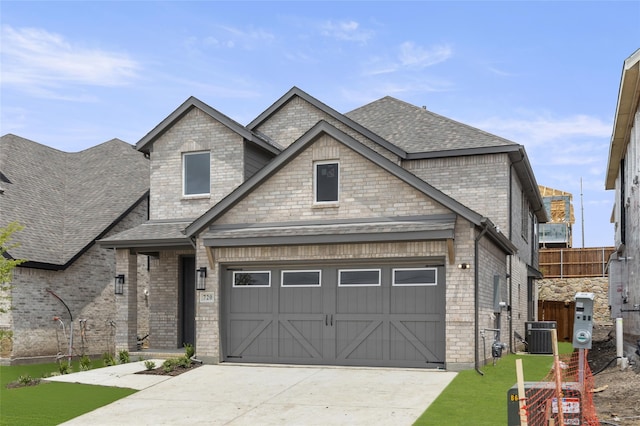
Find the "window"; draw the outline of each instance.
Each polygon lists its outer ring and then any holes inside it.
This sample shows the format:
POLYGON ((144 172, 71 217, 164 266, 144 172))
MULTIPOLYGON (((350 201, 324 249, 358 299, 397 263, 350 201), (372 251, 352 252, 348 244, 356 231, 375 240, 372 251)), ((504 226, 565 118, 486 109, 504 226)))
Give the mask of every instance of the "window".
POLYGON ((393 286, 432 286, 437 285, 437 268, 398 268, 393 270, 393 286))
POLYGON ((339 176, 339 164, 336 162, 322 162, 315 164, 314 176, 315 184, 315 202, 318 203, 338 202, 339 176))
POLYGON ((270 271, 253 271, 249 272, 235 271, 233 273, 233 287, 271 287, 271 275, 270 271))
POLYGON ((298 270, 296 271, 282 271, 281 287, 317 287, 321 286, 321 270, 298 270))
POLYGON ((354 269, 352 270, 339 270, 339 286, 380 286, 380 279, 381 273, 380 269, 354 269))
POLYGON ((187 196, 200 195, 208 195, 210 192, 210 152, 198 152, 194 153, 183 153, 183 195, 187 196))

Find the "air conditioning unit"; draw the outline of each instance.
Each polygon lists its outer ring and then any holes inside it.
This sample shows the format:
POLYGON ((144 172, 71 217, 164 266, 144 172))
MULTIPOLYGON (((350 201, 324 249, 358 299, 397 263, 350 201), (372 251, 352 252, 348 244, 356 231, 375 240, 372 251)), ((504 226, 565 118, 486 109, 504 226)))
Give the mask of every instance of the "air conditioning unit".
POLYGON ((557 329, 557 321, 539 321, 537 322, 525 322, 525 340, 527 343, 528 352, 532 354, 553 354, 553 347, 550 329, 557 329))

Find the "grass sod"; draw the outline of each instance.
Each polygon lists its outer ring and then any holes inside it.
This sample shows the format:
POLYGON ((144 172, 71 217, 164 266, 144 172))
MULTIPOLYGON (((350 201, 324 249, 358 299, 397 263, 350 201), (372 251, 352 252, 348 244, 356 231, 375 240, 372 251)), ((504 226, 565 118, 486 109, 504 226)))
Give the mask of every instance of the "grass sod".
MULTIPOLYGON (((67 383, 49 382, 42 382, 38 385, 12 389, 7 389, 6 385, 16 380, 22 375, 28 375, 34 378, 41 378, 43 375, 58 371, 58 365, 54 363, 46 364, 10 366, 0 366, 0 425, 55 425, 73 418, 132 394, 137 390, 120 388, 67 383)), ((102 360, 93 361, 93 368, 103 367, 102 360)), ((73 372, 80 371, 78 363, 73 362, 73 372)))
MULTIPOLYGON (((473 369, 460 372, 439 396, 415 422, 413 426, 432 425, 454 425, 493 426, 507 423, 507 392, 516 382, 515 359, 522 358, 525 381, 541 381, 553 367, 553 355, 520 355, 508 354, 500 359, 494 367, 491 362, 482 369, 484 376, 482 376, 473 369)), ((559 353, 571 353, 573 349, 570 343, 559 343, 559 353)))

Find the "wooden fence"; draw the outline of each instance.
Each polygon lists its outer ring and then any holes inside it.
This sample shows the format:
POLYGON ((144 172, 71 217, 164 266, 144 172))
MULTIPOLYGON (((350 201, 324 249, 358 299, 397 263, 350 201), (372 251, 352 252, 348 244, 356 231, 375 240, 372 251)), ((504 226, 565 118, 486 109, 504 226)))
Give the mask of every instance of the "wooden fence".
POLYGON ((616 249, 613 247, 598 247, 594 248, 569 248, 555 249, 541 248, 539 252, 539 267, 545 278, 570 278, 593 277, 603 277, 608 275, 607 268, 607 263, 610 256, 616 249))

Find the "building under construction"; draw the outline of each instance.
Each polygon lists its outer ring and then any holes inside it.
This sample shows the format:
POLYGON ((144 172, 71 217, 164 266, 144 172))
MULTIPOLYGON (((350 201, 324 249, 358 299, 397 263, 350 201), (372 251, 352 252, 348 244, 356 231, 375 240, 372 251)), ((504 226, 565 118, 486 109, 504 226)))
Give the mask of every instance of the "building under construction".
POLYGON ((539 190, 542 196, 547 215, 550 219, 549 222, 539 225, 539 241, 540 247, 547 248, 572 248, 572 227, 575 221, 572 199, 572 194, 567 192, 539 185, 539 190))

